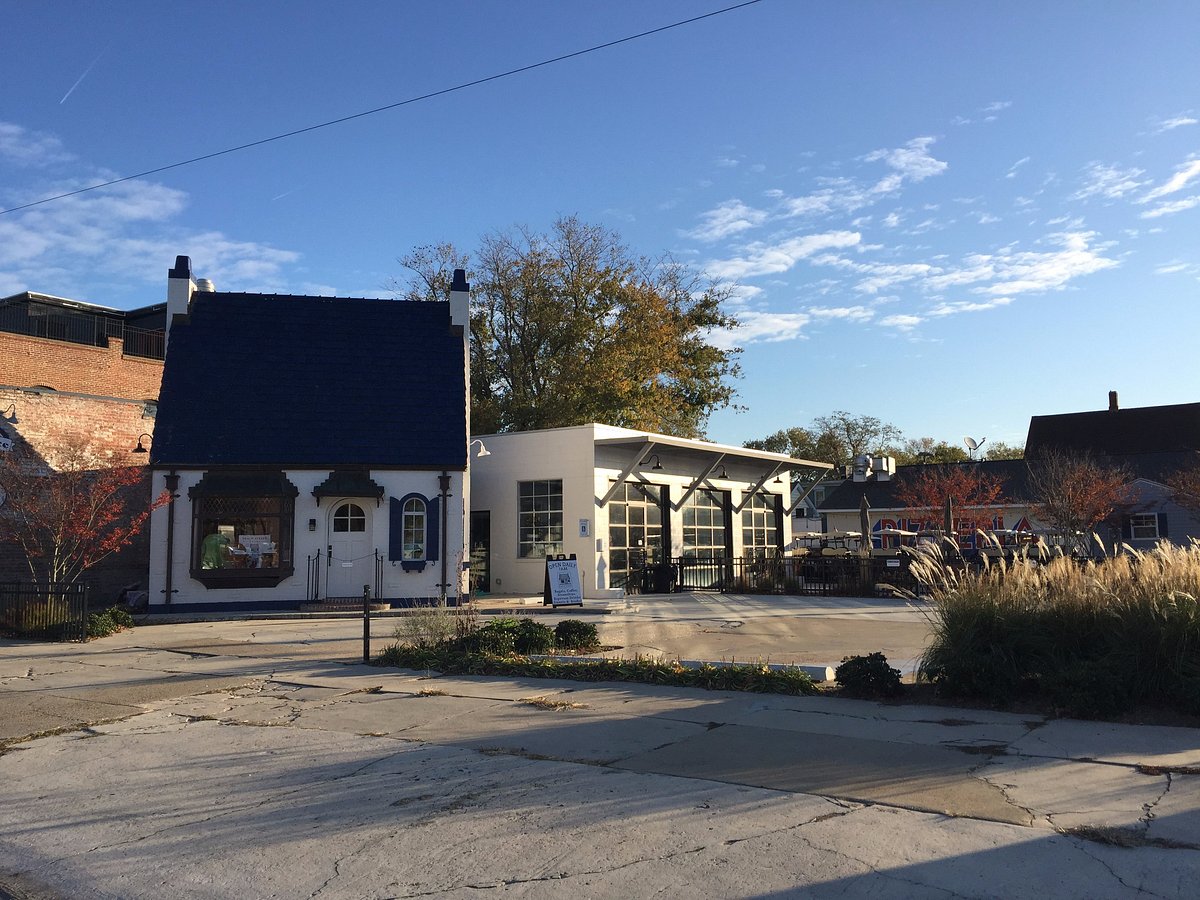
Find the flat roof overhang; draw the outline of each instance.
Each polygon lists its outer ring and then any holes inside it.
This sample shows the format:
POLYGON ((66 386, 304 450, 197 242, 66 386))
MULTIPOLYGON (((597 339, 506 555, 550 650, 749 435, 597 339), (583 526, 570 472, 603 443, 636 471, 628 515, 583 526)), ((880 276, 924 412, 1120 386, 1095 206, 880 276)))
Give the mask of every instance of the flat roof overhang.
POLYGON ((595 439, 595 446, 629 451, 632 458, 605 495, 597 500, 599 506, 604 507, 622 486, 629 481, 635 470, 654 453, 669 450, 674 469, 694 465, 696 475, 679 501, 671 505, 678 511, 720 465, 730 463, 758 468, 764 474, 744 489, 742 502, 733 511, 740 512, 768 480, 786 471, 800 473, 798 483, 805 488, 787 508, 786 514, 790 516, 816 485, 824 473, 834 468, 833 464, 796 458, 773 452, 716 444, 699 440, 652 434, 595 439))

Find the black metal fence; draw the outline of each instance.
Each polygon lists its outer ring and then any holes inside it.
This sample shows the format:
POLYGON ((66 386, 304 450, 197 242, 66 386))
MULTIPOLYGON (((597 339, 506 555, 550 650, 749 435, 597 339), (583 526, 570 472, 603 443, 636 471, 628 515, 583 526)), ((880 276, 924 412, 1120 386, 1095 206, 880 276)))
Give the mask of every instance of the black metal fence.
POLYGON ((165 354, 165 337, 163 331, 128 326, 119 318, 82 311, 50 307, 36 303, 11 303, 0 310, 0 331, 48 338, 66 342, 106 348, 110 337, 124 340, 124 355, 161 360, 165 354))
POLYGON ((628 593, 663 593, 696 591, 803 596, 872 596, 903 591, 917 593, 919 586, 910 571, 906 557, 805 556, 795 557, 700 559, 684 557, 646 566, 631 573, 624 587, 628 593))
POLYGON ((56 584, 0 583, 0 634, 9 637, 49 641, 84 641, 87 635, 87 588, 81 584, 56 584))

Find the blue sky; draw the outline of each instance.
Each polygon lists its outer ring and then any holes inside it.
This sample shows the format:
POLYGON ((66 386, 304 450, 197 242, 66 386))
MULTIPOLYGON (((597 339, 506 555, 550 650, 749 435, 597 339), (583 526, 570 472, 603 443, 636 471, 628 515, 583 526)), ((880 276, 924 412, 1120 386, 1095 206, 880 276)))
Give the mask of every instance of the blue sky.
MULTIPOLYGON (((1200 401, 1200 19, 1192 3, 828 3, 764 0, 754 6, 563 63, 291 139, 0 217, 0 296, 28 289, 124 308, 161 301, 175 254, 191 255, 195 272, 230 290, 384 296, 408 248, 445 239, 468 249, 486 232, 519 224, 543 231, 561 213, 614 228, 639 252, 674 256, 737 284, 734 308, 744 327, 714 339, 742 347, 741 412, 718 412, 708 427, 712 440, 739 443, 838 409, 879 416, 913 436, 1023 441, 1029 415, 1102 408, 1114 388, 1124 407, 1200 401)), ((725 3, 676 0, 409 2, 2 3, 0 50, 0 207, 5 208, 419 95, 717 9, 725 3)))

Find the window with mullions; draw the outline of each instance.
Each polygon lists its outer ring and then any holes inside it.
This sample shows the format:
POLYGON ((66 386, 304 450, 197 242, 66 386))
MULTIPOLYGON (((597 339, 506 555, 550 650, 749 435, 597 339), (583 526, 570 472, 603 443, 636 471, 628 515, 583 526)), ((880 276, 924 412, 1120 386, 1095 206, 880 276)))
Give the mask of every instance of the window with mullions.
POLYGON ((1159 517, 1155 514, 1130 514, 1129 519, 1129 538, 1136 540, 1153 540, 1160 538, 1159 525, 1159 517))
POLYGON ((562 554, 564 536, 562 479, 519 482, 518 555, 522 558, 543 558, 549 555, 562 554))
POLYGON ((760 493, 754 495, 742 510, 742 557, 753 558, 778 555, 779 550, 779 498, 775 495, 760 493))
POLYGON ((247 474, 208 474, 189 491, 193 506, 191 575, 209 587, 271 587, 293 573, 293 539, 295 487, 280 475, 247 474))
POLYGON ((419 498, 413 497, 405 501, 403 508, 403 543, 402 560, 424 560, 426 555, 427 517, 426 503, 419 498))
POLYGON ((692 494, 682 512, 683 526, 683 554, 685 558, 706 560, 726 558, 727 546, 726 492, 700 489, 692 494))
POLYGON ((335 533, 349 533, 366 532, 366 516, 363 508, 354 503, 346 503, 335 510, 333 518, 333 529, 335 533))
POLYGON ((662 488, 658 486, 633 483, 626 483, 620 487, 608 506, 609 521, 610 585, 616 587, 624 583, 620 577, 636 569, 662 561, 663 539, 662 488))

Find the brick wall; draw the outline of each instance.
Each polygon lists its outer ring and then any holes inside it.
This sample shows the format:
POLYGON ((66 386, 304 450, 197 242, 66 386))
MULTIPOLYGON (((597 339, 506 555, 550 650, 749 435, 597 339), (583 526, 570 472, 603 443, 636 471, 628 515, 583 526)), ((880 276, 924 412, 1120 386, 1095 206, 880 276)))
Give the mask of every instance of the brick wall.
POLYGON ((146 414, 146 407, 139 402, 110 398, 67 395, 51 391, 28 391, 0 388, 0 412, 15 409, 16 423, 0 418, 0 426, 10 437, 24 442, 52 468, 59 468, 74 446, 82 448, 90 465, 97 467, 145 465, 148 457, 130 452, 141 434, 153 432, 154 419, 146 414))
MULTIPOLYGON (((0 388, 0 414, 15 407, 16 423, 9 421, 12 412, 0 421, 0 429, 16 441, 26 444, 52 468, 59 468, 75 447, 80 447, 90 467, 146 465, 149 456, 130 453, 140 434, 153 432, 154 419, 145 416, 145 406, 140 402, 112 398, 72 396, 51 391, 41 392, 0 388)), ((112 556, 84 574, 81 580, 90 586, 92 603, 111 605, 122 587, 137 582, 144 588, 147 582, 149 551, 148 528, 134 539, 133 545, 112 556)), ((0 542, 0 581, 28 581, 31 577, 23 554, 13 547, 0 542)))
POLYGON ((164 368, 162 361, 123 356, 123 341, 119 338, 109 338, 109 347, 94 347, 49 339, 0 332, 0 384, 19 386, 48 386, 56 390, 136 400, 157 400, 164 368))

